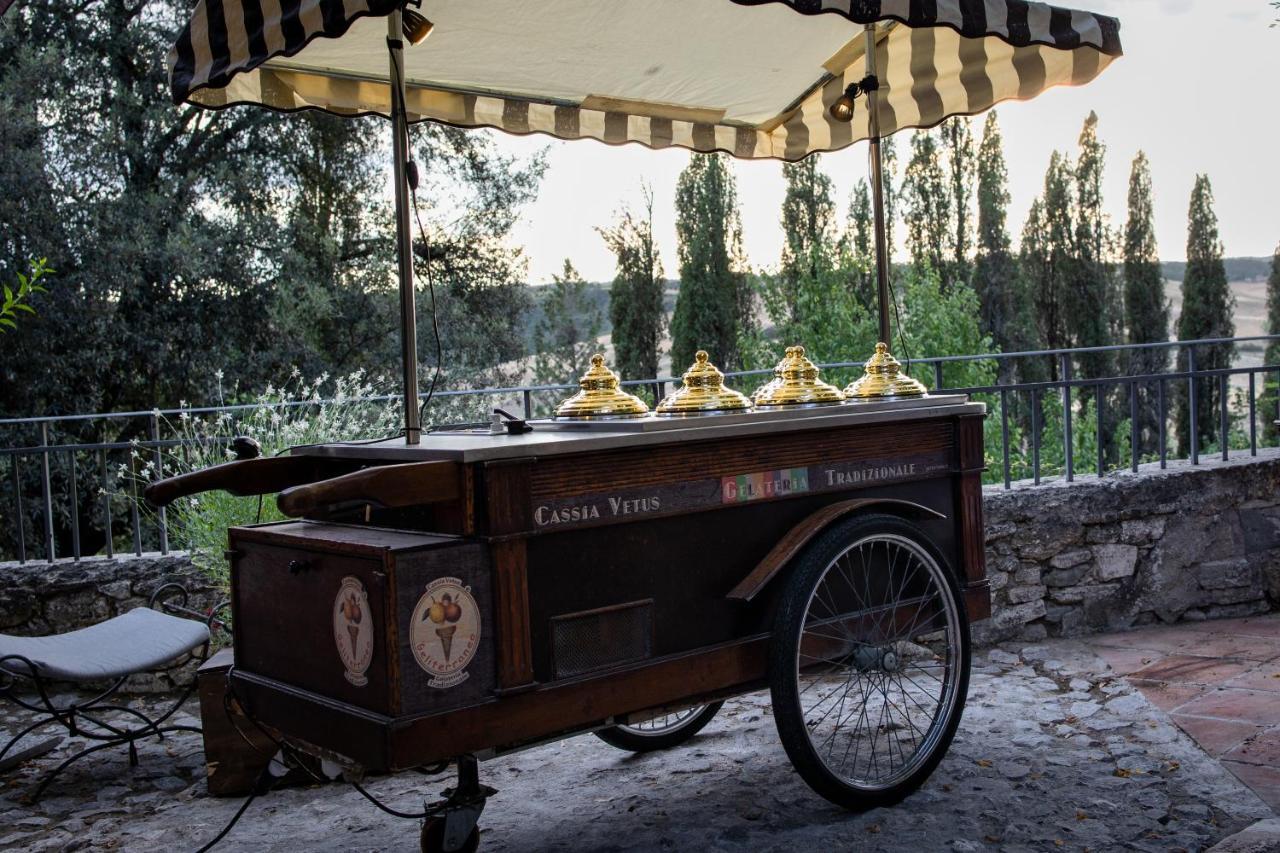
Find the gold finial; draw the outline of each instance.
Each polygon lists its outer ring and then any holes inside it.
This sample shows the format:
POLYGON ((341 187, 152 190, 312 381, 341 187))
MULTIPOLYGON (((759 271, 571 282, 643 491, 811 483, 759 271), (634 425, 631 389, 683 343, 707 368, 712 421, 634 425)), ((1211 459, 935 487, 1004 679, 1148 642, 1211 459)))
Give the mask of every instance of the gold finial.
POLYGON ((842 402, 844 398, 839 389, 818 379, 819 370, 807 356, 804 346, 787 347, 785 358, 775 367, 775 379, 756 391, 754 399, 757 406, 766 407, 797 405, 817 405, 842 402))
POLYGON ((603 354, 594 354, 591 359, 591 367, 580 379, 580 391, 560 404, 556 412, 556 419, 610 418, 635 417, 648 413, 648 406, 642 400, 620 389, 618 376, 606 366, 603 354))
POLYGON ((699 350, 695 356, 695 363, 682 376, 682 386, 662 400, 655 409, 659 415, 683 415, 746 410, 753 406, 745 395, 723 386, 724 378, 723 373, 711 363, 707 351, 699 350))
POLYGON ((845 389, 846 399, 854 401, 869 401, 886 398, 919 397, 927 394, 927 390, 923 384, 909 376, 901 374, 901 364, 889 352, 887 343, 881 342, 876 344, 875 353, 866 363, 865 374, 845 389))

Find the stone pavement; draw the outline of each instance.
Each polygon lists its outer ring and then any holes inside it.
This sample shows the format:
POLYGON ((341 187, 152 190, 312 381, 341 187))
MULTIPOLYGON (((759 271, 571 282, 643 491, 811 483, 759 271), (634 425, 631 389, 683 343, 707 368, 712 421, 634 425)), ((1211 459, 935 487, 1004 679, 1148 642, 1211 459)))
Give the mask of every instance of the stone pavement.
POLYGON ((1227 620, 1109 635, 1092 640, 1091 644, 1114 672, 1125 675, 1154 704, 1168 712, 1173 721, 1268 804, 1280 813, 1280 614, 1227 620))
MULTIPOLYGON (((731 701, 703 733, 680 749, 638 757, 620 752, 588 735, 482 763, 482 780, 499 789, 482 818, 482 849, 489 851, 622 850, 788 851, 801 850, 935 851, 1202 850, 1272 814, 1271 809, 1183 733, 1155 703, 1121 679, 1084 642, 1057 640, 1030 647, 1009 646, 977 653, 968 706, 951 752, 923 788, 898 806, 853 816, 814 796, 791 769, 775 734, 766 692, 731 701)), ((56 754, 11 773, 0 797, 0 847, 33 850, 189 851, 211 839, 242 802, 204 796, 201 743, 193 734, 143 746, 141 766, 131 769, 123 752, 99 754, 74 767, 35 807, 21 804, 22 794, 56 754)), ((219 849, 242 851, 416 850, 416 823, 380 813, 345 784, 277 790, 253 803, 219 849)), ((405 774, 370 782, 371 791, 400 810, 413 810, 450 780, 405 774)), ((5 715, 0 726, 11 731, 17 718, 5 715)))

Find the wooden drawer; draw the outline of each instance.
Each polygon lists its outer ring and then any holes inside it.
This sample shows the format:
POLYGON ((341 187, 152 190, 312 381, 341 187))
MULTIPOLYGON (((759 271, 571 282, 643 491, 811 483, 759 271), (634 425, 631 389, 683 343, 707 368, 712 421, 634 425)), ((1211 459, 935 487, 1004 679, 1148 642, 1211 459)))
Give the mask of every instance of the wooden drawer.
POLYGON ((482 544, 453 537, 304 521, 231 529, 232 596, 238 668, 373 711, 394 715, 451 709, 487 699, 494 686, 493 640, 488 551, 482 544))

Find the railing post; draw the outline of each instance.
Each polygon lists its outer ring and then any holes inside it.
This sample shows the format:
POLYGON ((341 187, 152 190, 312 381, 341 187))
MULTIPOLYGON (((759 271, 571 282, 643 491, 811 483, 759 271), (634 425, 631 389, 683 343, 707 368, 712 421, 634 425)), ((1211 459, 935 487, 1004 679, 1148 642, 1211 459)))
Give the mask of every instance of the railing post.
POLYGON ((53 563, 56 558, 56 551, 54 539, 51 482, 49 452, 48 422, 41 422, 42 469, 42 496, 44 507, 44 519, 46 554, 48 562, 53 563))
POLYGON ((1064 458, 1064 476, 1068 482, 1073 481, 1074 476, 1073 465, 1072 419, 1071 378, 1071 360, 1067 354, 1061 354, 1060 359, 1060 373, 1063 382, 1062 391, 1064 458))
POLYGON ((1140 434, 1138 423, 1138 387, 1136 382, 1132 381, 1128 382, 1130 409, 1131 472, 1136 473, 1138 469, 1140 434))
POLYGON ((1249 428, 1250 442, 1250 453, 1252 457, 1257 455, 1256 393, 1255 372, 1251 372, 1247 375, 1249 380, 1248 405, 1249 428))
POLYGON ((1008 409, 1008 393, 1007 389, 1002 388, 1000 392, 1001 406, 1002 436, 1002 457, 1004 488, 1011 489, 1009 432, 1008 409))
MULTIPOLYGON (((159 442, 159 415, 154 413, 150 417, 151 434, 154 445, 154 462, 157 476, 163 477, 163 456, 159 442)), ((169 553, 167 526, 167 516, 165 507, 160 507, 157 512, 158 529, 160 540, 160 550, 163 555, 169 553)))
POLYGON ((1036 485, 1040 485, 1040 410, 1037 390, 1033 388, 1031 394, 1033 467, 1033 478, 1036 485))
POLYGON ((1227 374, 1223 373, 1219 377, 1220 413, 1220 435, 1221 459, 1226 462, 1229 458, 1229 428, 1228 397, 1229 387, 1227 374))
POLYGON ((72 529, 72 555, 74 561, 79 561, 81 557, 80 532, 78 507, 77 466, 74 448, 68 451, 69 460, 70 510, 72 529))
POLYGON ((1199 460, 1198 435, 1197 390, 1194 346, 1189 346, 1188 350, 1189 416, 1190 460, 1193 465, 1198 465, 1199 460))
POLYGON ((1159 424, 1158 437, 1159 464, 1161 469, 1165 469, 1167 465, 1167 416, 1166 383, 1164 379, 1160 379, 1158 383, 1158 420, 1159 424))
POLYGON ((1104 388, 1102 383, 1096 383, 1095 388, 1095 405, 1096 419, 1095 417, 1097 456, 1097 475, 1100 479, 1105 475, 1106 463, 1106 452, 1103 427, 1104 411, 1104 388))
POLYGON ((27 560, 25 537, 25 515, 23 507, 23 500, 19 470, 20 454, 14 453, 12 457, 12 478, 15 498, 18 557, 19 563, 25 564, 27 560))
POLYGON ((100 450, 101 458, 105 543, 106 557, 114 557, 114 546, 112 532, 111 497, 112 492, 110 486, 108 459, 106 448, 100 450))
POLYGON ((936 361, 933 363, 934 373, 934 391, 937 392, 941 390, 943 386, 943 365, 941 361, 936 361))
POLYGON ((533 415, 532 410, 531 389, 525 388, 522 393, 523 411, 525 421, 532 419, 533 415))

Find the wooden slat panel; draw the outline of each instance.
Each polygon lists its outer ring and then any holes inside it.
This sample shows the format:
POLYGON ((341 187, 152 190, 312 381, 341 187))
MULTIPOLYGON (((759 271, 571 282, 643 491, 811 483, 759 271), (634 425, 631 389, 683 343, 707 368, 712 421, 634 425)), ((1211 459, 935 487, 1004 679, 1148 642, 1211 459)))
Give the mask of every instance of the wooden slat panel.
POLYGON ((920 421, 901 425, 858 427, 782 436, 755 436, 652 449, 635 449, 543 459, 530 473, 530 497, 534 500, 599 491, 605 485, 612 490, 770 469, 797 467, 834 459, 849 460, 886 456, 898 447, 918 454, 950 447, 953 442, 951 421, 920 421))
POLYGON ((533 668, 529 618, 527 571, 527 552, 525 539, 494 542, 491 547, 494 571, 494 612, 498 624, 496 641, 498 681, 499 688, 503 690, 517 689, 533 683, 533 668))

